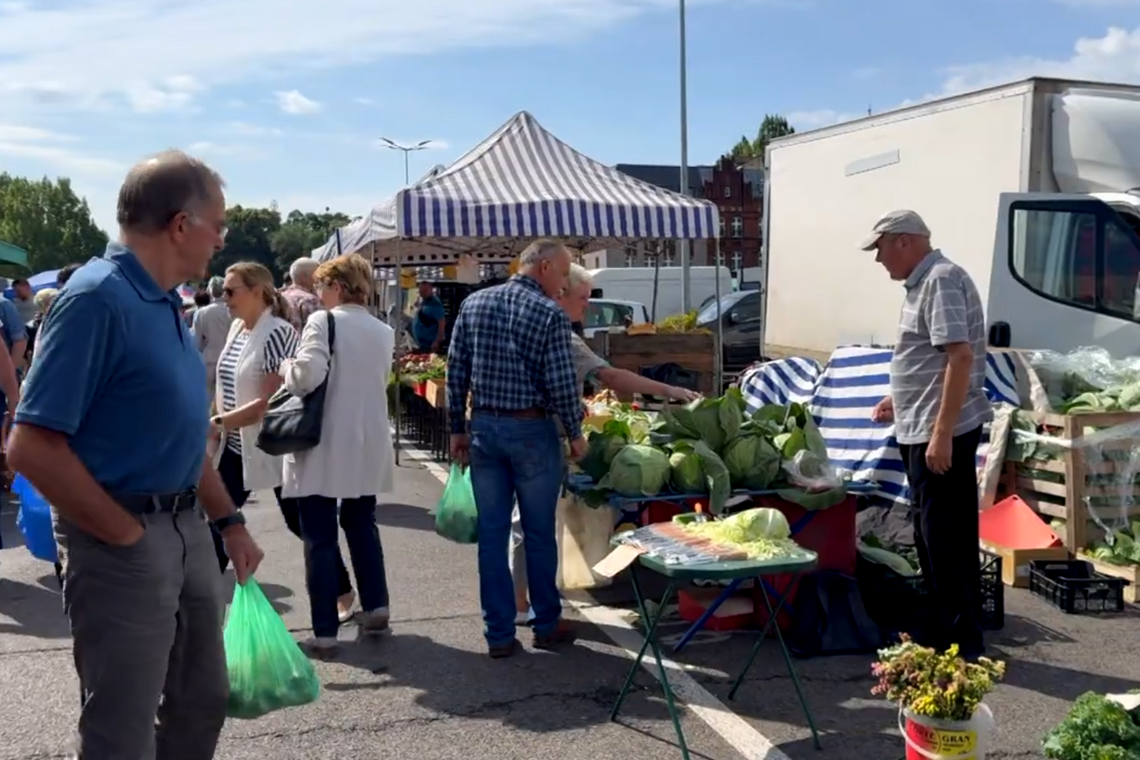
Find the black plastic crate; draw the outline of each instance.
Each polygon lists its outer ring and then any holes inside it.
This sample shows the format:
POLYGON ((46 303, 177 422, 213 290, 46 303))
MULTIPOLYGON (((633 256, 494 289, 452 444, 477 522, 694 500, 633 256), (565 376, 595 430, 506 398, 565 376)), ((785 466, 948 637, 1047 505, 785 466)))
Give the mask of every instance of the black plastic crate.
POLYGON ((1124 608, 1123 591, 1127 581, 1102 574, 1096 571, 1090 562, 1079 560, 1032 560, 1030 564, 1030 591, 1066 613, 1088 613, 1121 612, 1124 608))
MULTIPOLYGON (((911 632, 933 623, 933 608, 925 576, 902 576, 881 565, 860 558, 857 573, 865 607, 872 618, 885 630, 892 633, 911 632)), ((1001 630, 1004 626, 1004 585, 1002 581, 1002 557, 980 549, 979 622, 983 630, 1001 630)))

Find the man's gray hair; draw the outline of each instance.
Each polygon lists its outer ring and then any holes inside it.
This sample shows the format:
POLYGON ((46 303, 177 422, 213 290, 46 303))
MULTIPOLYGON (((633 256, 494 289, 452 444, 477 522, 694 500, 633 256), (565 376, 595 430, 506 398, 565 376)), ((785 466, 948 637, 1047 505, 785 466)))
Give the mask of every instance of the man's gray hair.
POLYGON ((589 270, 577 263, 571 263, 568 279, 568 288, 574 289, 584 285, 588 285, 592 283, 592 275, 589 270))
POLYGON ((319 262, 309 257, 302 257, 295 260, 290 266, 289 273, 294 283, 297 283, 299 279, 311 279, 316 270, 319 266, 319 262))
POLYGON ((218 299, 222 298, 224 291, 224 278, 219 276, 210 277, 207 288, 210 296, 214 299, 218 299))
POLYGON ((550 259, 559 253, 565 251, 566 247, 563 243, 553 240, 543 239, 545 240, 539 240, 529 245, 520 255, 519 261, 520 267, 526 267, 535 265, 544 260, 550 259))
POLYGON ((202 161, 177 150, 168 150, 140 163, 130 170, 119 192, 116 218, 121 229, 151 235, 160 231, 181 212, 192 212, 216 197, 226 185, 220 175, 202 161))

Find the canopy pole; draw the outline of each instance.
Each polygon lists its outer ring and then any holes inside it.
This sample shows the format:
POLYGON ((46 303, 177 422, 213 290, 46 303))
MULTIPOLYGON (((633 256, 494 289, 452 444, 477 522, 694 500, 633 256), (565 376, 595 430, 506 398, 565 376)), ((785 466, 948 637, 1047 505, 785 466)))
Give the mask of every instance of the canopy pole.
POLYGON ((718 236, 715 241, 714 278, 715 288, 717 334, 716 347, 716 353, 714 365, 714 381, 718 396, 723 392, 723 360, 724 356, 723 337, 724 328, 722 314, 721 294, 719 274, 721 255, 720 246, 721 242, 718 236))
MULTIPOLYGON (((395 278, 396 282, 395 313, 396 347, 402 346, 404 341, 403 330, 403 313, 402 262, 401 237, 396 237, 396 265, 395 278)), ((397 359, 393 368, 396 391, 394 395, 394 417, 395 421, 393 443, 394 449, 395 465, 400 466, 400 415, 402 391, 400 376, 400 363, 397 359)), ((397 354, 403 353, 398 350, 397 354)))
MULTIPOLYGON (((679 27, 680 49, 680 67, 679 78, 680 100, 680 146, 681 150, 680 161, 680 193, 685 196, 689 196, 688 143, 687 88, 686 17, 685 0, 679 0, 680 23, 679 27)), ((691 285, 691 247, 689 238, 681 240, 682 294, 683 309, 686 314, 692 310, 691 285)))

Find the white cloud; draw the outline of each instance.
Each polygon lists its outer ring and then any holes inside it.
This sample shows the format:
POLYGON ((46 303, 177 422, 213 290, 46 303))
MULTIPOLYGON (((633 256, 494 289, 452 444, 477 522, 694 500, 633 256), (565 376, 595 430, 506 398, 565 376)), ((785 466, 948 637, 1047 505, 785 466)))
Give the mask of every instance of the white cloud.
POLYGON ((1056 77, 1085 80, 1130 83, 1140 83, 1140 28, 1129 30, 1112 26, 1103 37, 1095 38, 1082 37, 1076 41, 1071 55, 1066 58, 1016 57, 981 63, 948 68, 940 95, 952 94, 1035 76, 1056 77))
MULTIPOLYGON (((1060 58, 1028 57, 1013 57, 972 64, 955 66, 946 69, 939 90, 889 107, 893 109, 937 98, 1034 77, 1046 77, 1131 84, 1140 84, 1140 27, 1130 30, 1112 26, 1102 37, 1082 37, 1075 42, 1071 56, 1060 58)), ((788 121, 799 130, 813 129, 864 117, 866 113, 845 113, 827 109, 787 113, 788 121)), ((1053 0, 1068 3, 1128 3, 1140 5, 1140 0, 1053 0)))
POLYGON ((306 97, 297 90, 282 92, 277 92, 276 95, 278 106, 283 112, 293 115, 307 115, 316 113, 320 111, 322 107, 320 103, 306 97))
POLYGON ((125 166, 117 161, 84 153, 77 149, 77 144, 81 142, 77 137, 30 126, 0 124, 0 154, 18 158, 32 159, 51 166, 64 174, 75 172, 87 175, 104 177, 120 174, 125 170, 125 166))
POLYGON ((369 106, 377 104, 374 99, 367 97, 355 97, 352 102, 358 105, 369 106))
POLYGON ((263 0, 199 0, 189 3, 167 0, 68 0, 64 3, 26 5, 11 2, 0 26, 0 98, 9 116, 44 106, 45 95, 80 106, 123 101, 144 109, 185 106, 200 89, 247 81, 254 76, 312 67, 358 64, 398 55, 420 55, 465 48, 550 44, 549 29, 558 28, 558 41, 565 43, 650 11, 674 12, 677 0, 422 0, 413 4, 397 0, 328 0, 322 3, 263 0), (192 91, 171 84, 182 76, 200 88, 192 91), (138 61, 146 61, 146 76, 140 81, 138 61), (272 33, 267 33, 266 19, 272 19, 272 33))

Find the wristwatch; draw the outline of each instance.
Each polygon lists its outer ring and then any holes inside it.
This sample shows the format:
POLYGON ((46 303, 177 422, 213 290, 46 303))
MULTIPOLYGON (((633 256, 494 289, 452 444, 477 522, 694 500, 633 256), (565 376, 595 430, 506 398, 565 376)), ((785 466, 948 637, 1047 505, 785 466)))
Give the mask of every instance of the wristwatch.
POLYGON ((213 522, 213 526, 218 533, 224 532, 227 528, 235 526, 242 526, 246 525, 246 519, 243 513, 239 511, 225 516, 213 522))

